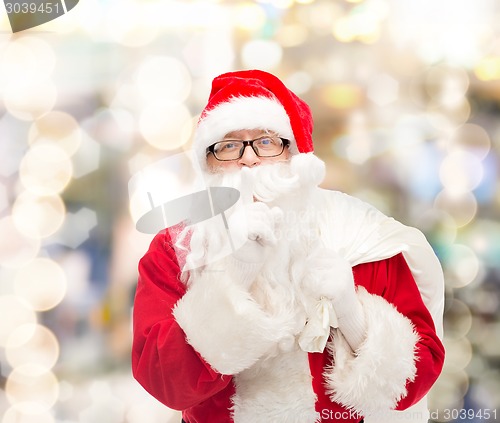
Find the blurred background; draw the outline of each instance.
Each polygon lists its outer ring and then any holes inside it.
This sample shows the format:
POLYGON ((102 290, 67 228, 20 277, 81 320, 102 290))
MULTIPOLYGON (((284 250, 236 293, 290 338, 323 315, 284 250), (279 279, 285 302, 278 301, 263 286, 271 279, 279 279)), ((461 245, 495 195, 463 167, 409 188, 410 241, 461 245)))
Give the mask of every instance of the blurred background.
POLYGON ((257 68, 272 71, 311 105, 315 120, 314 140, 317 155, 327 163, 327 178, 322 186, 358 196, 405 223, 423 230, 442 262, 446 278, 445 343, 447 354, 444 371, 429 396, 432 421, 496 421, 500 398, 500 192, 500 3, 494 0, 279 0, 257 1, 83 0, 64 16, 42 26, 13 35, 2 3, 0 14, 0 423, 178 423, 179 415, 156 402, 132 379, 130 368, 131 310, 137 275, 136 265, 152 238, 136 230, 130 214, 127 184, 132 175, 154 161, 189 149, 193 128, 208 96, 212 77, 229 70, 257 68))

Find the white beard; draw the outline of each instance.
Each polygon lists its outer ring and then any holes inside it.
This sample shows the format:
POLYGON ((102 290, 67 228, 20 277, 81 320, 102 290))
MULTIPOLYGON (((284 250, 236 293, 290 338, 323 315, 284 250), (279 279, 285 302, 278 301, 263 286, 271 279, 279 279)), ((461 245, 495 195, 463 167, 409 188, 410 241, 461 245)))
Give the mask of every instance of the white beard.
POLYGON ((323 162, 311 153, 292 156, 291 160, 270 163, 251 168, 245 168, 228 171, 221 169, 216 173, 207 175, 207 182, 209 186, 226 186, 238 189, 243 197, 253 195, 255 200, 264 202, 272 206, 299 207, 305 203, 299 200, 304 196, 308 197, 313 189, 323 181, 325 171, 323 162))
MULTIPOLYGON (((262 278, 269 282, 286 280, 290 281, 290 274, 298 274, 304 256, 318 237, 317 228, 314 222, 314 213, 311 213, 311 198, 324 176, 324 163, 311 153, 292 156, 290 161, 276 162, 255 167, 207 174, 207 186, 231 187, 239 190, 241 197, 235 206, 224 212, 227 218, 242 204, 247 204, 252 201, 262 201, 270 207, 279 207, 283 212, 283 220, 276 234, 278 241, 271 260, 263 267, 262 278)), ((179 234, 175 245, 178 255, 184 255, 186 259, 183 270, 190 270, 191 278, 214 262, 231 252, 228 248, 228 235, 219 216, 187 228, 179 234)), ((183 276, 186 283, 188 276, 187 271, 183 276)))

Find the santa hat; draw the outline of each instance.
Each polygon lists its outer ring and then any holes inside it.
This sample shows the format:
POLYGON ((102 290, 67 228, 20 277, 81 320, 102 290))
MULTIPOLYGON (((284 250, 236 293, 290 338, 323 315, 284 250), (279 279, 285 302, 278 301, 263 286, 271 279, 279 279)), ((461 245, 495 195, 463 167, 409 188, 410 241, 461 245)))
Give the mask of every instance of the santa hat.
POLYGON ((201 162, 205 163, 206 148, 222 139, 227 134, 233 131, 245 129, 267 129, 275 132, 282 137, 291 140, 290 150, 292 154, 313 152, 312 136, 313 124, 312 114, 308 105, 285 86, 281 80, 272 74, 258 70, 246 70, 222 74, 213 80, 212 88, 207 105, 200 116, 193 143, 194 148, 201 162))

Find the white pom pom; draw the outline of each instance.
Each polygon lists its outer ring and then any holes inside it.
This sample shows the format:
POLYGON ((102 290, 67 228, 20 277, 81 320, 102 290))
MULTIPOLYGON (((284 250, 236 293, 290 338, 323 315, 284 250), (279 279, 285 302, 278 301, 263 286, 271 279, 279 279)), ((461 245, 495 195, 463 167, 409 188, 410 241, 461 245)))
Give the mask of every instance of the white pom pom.
POLYGON ((290 164, 292 173, 299 176, 299 181, 301 186, 318 186, 323 180, 325 176, 325 163, 312 153, 300 153, 302 154, 293 155, 290 164))

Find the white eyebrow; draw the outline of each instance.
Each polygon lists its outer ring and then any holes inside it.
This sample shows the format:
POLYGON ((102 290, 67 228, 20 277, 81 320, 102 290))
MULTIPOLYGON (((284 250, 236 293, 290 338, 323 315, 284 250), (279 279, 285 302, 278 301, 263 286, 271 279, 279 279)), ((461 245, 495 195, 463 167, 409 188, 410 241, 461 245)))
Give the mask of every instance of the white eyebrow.
MULTIPOLYGON (((280 135, 275 132, 267 129, 266 130, 254 138, 255 139, 257 139, 267 135, 274 136, 278 136, 280 135)), ((245 141, 243 140, 238 138, 234 138, 228 137, 227 135, 222 139, 219 141, 245 141)))

